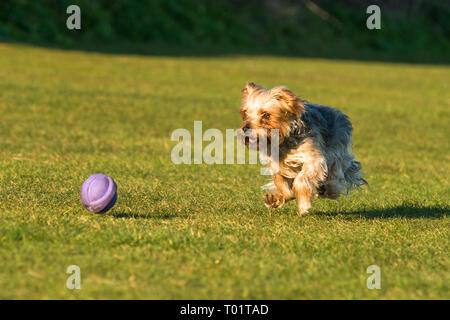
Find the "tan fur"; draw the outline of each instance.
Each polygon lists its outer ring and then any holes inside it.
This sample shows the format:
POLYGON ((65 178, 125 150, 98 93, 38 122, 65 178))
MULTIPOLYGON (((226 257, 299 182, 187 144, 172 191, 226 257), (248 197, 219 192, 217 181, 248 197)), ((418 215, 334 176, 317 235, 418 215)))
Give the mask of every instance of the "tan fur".
MULTIPOLYGON (((270 90, 250 82, 242 89, 242 101, 240 110, 243 122, 240 128, 244 136, 253 137, 253 141, 267 137, 270 145, 270 132, 274 129, 279 129, 279 157, 278 162, 269 156, 268 166, 274 171, 272 192, 264 195, 264 200, 267 207, 272 208, 278 208, 291 199, 298 199, 298 213, 303 215, 311 208, 314 195, 325 198, 338 199, 343 190, 367 183, 360 176, 360 166, 349 151, 351 140, 351 124, 345 115, 334 109, 317 105, 308 104, 308 110, 305 106, 304 102, 291 91, 284 87, 276 87, 270 90), (298 127, 304 126, 310 133, 303 135, 291 131, 293 122, 298 127), (302 115, 309 110, 308 124, 304 123, 302 115), (328 121, 336 121, 331 125, 327 128, 328 121), (341 135, 328 137, 332 134, 341 135)), ((244 138, 245 144, 250 144, 244 138)))
POLYGON ((261 135, 266 135, 270 136, 272 129, 278 129, 280 133, 281 137, 286 136, 289 132, 289 128, 290 118, 299 116, 304 110, 304 106, 299 98, 289 90, 283 87, 276 87, 269 91, 259 85, 249 82, 242 90, 242 99, 240 111, 242 117, 244 121, 241 126, 241 130, 245 125, 251 125, 256 131, 256 139, 261 135), (265 114, 271 114, 270 118, 266 119, 262 116, 265 114))

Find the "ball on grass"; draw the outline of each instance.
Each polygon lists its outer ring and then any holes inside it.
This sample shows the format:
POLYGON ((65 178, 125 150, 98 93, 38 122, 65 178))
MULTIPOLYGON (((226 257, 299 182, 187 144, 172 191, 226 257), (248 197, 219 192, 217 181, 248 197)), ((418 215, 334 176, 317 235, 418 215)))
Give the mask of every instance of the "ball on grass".
POLYGON ((89 177, 83 184, 81 190, 81 201, 87 210, 97 213, 104 213, 111 209, 114 205, 117 199, 117 186, 113 179, 107 175, 101 174, 94 174, 89 177))

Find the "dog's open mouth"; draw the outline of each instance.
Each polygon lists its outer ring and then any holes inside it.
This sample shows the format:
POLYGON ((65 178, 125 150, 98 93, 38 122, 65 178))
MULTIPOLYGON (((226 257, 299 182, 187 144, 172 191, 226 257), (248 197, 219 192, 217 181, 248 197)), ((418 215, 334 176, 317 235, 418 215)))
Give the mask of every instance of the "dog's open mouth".
POLYGON ((248 138, 249 144, 256 144, 257 142, 257 138, 255 137, 249 136, 248 138))

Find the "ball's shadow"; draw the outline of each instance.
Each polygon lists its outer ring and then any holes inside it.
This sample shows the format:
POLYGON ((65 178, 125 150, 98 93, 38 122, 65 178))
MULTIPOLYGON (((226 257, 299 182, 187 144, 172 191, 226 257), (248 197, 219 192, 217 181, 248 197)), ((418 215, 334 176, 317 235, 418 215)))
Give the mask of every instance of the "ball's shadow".
POLYGON ((140 212, 125 212, 121 211, 123 212, 111 212, 109 215, 115 218, 122 219, 147 219, 168 220, 173 219, 175 218, 186 217, 188 216, 176 214, 164 214, 156 213, 156 214, 140 212))

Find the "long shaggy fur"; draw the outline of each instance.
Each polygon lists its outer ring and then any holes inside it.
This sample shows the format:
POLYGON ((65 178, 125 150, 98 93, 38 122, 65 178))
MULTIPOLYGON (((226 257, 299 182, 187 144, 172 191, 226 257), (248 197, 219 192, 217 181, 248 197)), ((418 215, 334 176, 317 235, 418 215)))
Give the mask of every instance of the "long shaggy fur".
POLYGON ((333 199, 338 199, 341 194, 367 183, 362 177, 360 164, 350 150, 352 142, 352 125, 348 117, 338 110, 317 104, 309 103, 300 99, 291 91, 284 87, 278 87, 268 90, 253 83, 248 83, 242 91, 242 102, 240 111, 243 121, 240 130, 245 143, 249 146, 257 144, 259 139, 268 139, 269 143, 278 143, 279 151, 279 157, 278 162, 269 155, 268 165, 274 173, 272 177, 273 183, 269 184, 270 193, 264 195, 265 205, 270 208, 276 208, 281 206, 287 201, 297 198, 299 214, 304 214, 310 209, 314 196, 333 199), (270 132, 274 129, 279 130, 279 142, 270 141, 270 132))

